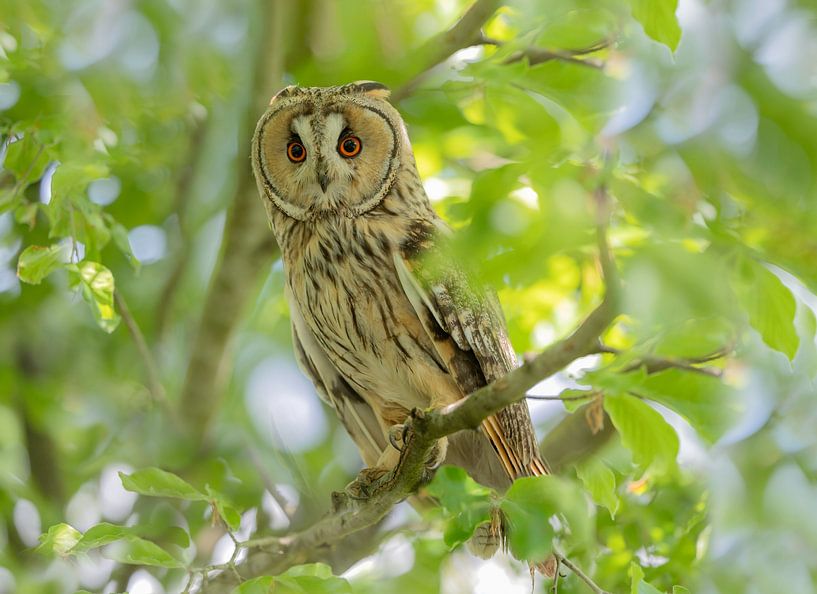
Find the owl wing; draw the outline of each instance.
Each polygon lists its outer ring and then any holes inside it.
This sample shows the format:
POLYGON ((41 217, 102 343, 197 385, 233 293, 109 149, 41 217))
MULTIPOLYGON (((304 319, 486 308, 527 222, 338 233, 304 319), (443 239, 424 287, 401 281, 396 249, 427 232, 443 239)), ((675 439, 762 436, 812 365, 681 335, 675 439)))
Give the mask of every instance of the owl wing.
POLYGON ((319 395, 324 402, 335 410, 339 419, 359 450, 366 466, 374 466, 386 446, 385 438, 373 410, 335 368, 311 332, 290 293, 288 287, 285 290, 290 307, 292 325, 293 347, 300 368, 312 381, 319 395))
MULTIPOLYGON (((446 256, 452 251, 445 249, 447 230, 441 220, 434 224, 418 221, 395 257, 395 265, 403 288, 449 371, 465 395, 509 373, 516 365, 516 356, 508 336, 505 320, 496 293, 478 283, 446 256)), ((484 421, 482 427, 497 453, 510 480, 525 476, 548 474, 549 470, 539 452, 527 405, 524 400, 510 405, 484 421)))

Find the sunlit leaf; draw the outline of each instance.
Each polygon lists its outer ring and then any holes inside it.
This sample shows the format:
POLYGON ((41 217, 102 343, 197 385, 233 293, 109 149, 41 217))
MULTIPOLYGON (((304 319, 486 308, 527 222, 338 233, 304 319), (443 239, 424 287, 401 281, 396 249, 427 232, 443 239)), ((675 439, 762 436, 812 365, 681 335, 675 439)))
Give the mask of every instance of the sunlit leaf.
POLYGON ((47 276, 52 272, 61 266, 67 257, 68 248, 63 244, 55 244, 47 247, 41 246, 28 246, 19 256, 17 267, 17 275, 22 281, 32 284, 38 284, 47 276))
POLYGON ((104 551, 104 556, 121 563, 171 568, 181 568, 185 565, 169 553, 154 543, 135 536, 129 536, 126 540, 121 540, 104 551))
POLYGON ((121 318, 114 308, 114 278, 109 269, 96 262, 84 261, 77 264, 72 264, 67 266, 70 281, 73 287, 79 288, 84 299, 90 306, 98 325, 107 332, 113 332, 118 325, 121 318))
POLYGON ((22 139, 9 144, 2 167, 13 173, 22 187, 40 179, 49 161, 49 153, 44 144, 33 130, 25 133, 22 139))
POLYGON ((517 479, 504 496, 500 507, 508 521, 508 538, 510 549, 517 558, 533 561, 542 561, 550 554, 552 547, 551 543, 556 532, 550 518, 555 515, 566 525, 564 549, 581 548, 589 541, 591 532, 592 511, 581 489, 577 484, 555 476, 540 476, 517 479))
POLYGON ((649 469, 659 474, 667 473, 676 468, 676 460, 679 448, 679 440, 675 431, 658 412, 642 400, 629 394, 605 394, 604 407, 621 437, 623 444, 633 453, 633 459, 644 472, 649 469))
POLYGON ((35 550, 43 552, 55 553, 59 555, 64 555, 68 554, 81 538, 81 533, 70 525, 65 523, 60 523, 50 527, 47 533, 40 536, 40 543, 35 550))
POLYGON ((619 500, 616 491, 616 483, 615 476, 611 470, 600 460, 596 458, 592 458, 582 462, 576 466, 577 475, 596 503, 602 505, 608 509, 612 517, 614 517, 619 505, 619 500))
POLYGON ((231 530, 236 530, 240 527, 241 518, 240 514, 224 495, 213 489, 208 484, 205 489, 207 495, 211 503, 215 508, 219 516, 231 530))
POLYGON ((678 0, 630 0, 633 15, 642 25, 648 36, 667 46, 670 50, 675 51, 681 38, 681 31, 676 14, 678 0))
POLYGON ((119 476, 125 489, 144 495, 159 497, 179 498, 194 501, 207 501, 208 499, 206 495, 176 475, 158 468, 153 467, 139 470, 128 475, 120 472, 119 476))
POLYGON ((660 373, 652 374, 644 378, 639 389, 639 393, 668 407, 683 416, 700 435, 709 442, 714 442, 731 426, 741 411, 741 402, 732 388, 724 384, 720 378, 695 372, 676 369, 670 369, 660 373))
POLYGON ((243 583, 231 591, 231 594, 270 594, 272 590, 274 578, 270 576, 261 576, 249 580, 243 583))
POLYGON ((631 563, 629 572, 631 577, 631 594, 663 594, 662 592, 643 580, 644 576, 644 573, 641 567, 635 563, 631 563))
POLYGON ((100 523, 88 529, 82 536, 82 537, 71 550, 72 554, 103 546, 112 542, 134 536, 136 531, 133 527, 120 526, 108 523, 100 523))
POLYGON ((789 359, 793 359, 797 351, 799 340, 794 324, 796 304, 790 290, 782 283, 778 277, 766 268, 753 260, 743 259, 738 274, 735 279, 736 291, 739 296, 741 305, 748 314, 750 323, 759 333, 768 346, 785 354, 789 359))
POLYGON ((490 520, 493 503, 492 492, 471 479, 462 468, 451 466, 443 466, 436 473, 433 482, 426 487, 427 492, 439 500, 441 505, 448 513, 449 517, 444 534, 445 543, 450 547, 454 547, 468 540, 473 534, 477 526, 490 520))

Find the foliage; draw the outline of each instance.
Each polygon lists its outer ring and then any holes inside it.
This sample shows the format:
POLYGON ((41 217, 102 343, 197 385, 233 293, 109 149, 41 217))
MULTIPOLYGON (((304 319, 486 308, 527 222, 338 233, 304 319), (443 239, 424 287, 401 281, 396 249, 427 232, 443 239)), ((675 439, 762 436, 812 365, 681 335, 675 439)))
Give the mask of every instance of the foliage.
MULTIPOLYGON (((213 334, 230 348, 226 363, 212 362, 225 384, 208 433, 191 426, 192 413, 178 405, 205 301, 221 286, 213 281, 227 211, 253 184, 243 156, 263 87, 257 74, 272 68, 271 46, 282 55, 286 82, 322 86, 362 79, 380 80, 396 89, 428 194, 458 234, 453 249, 499 291, 516 351, 532 352, 563 336, 597 304, 604 289, 596 263, 594 197, 605 192, 615 202, 610 238, 623 282, 622 315, 604 337, 605 349, 535 390, 565 402, 530 402, 537 428, 544 434, 569 415, 583 415, 596 430, 611 422, 617 434, 599 453, 569 464, 558 476, 520 479, 505 493, 491 492, 454 467, 443 467, 421 493, 440 505, 419 515, 401 508, 361 543, 326 552, 324 559, 246 581, 234 592, 529 592, 528 566, 511 558, 543 559, 554 550, 572 560, 606 590, 618 593, 813 592, 817 581, 817 524, 810 506, 817 492, 815 417, 817 266, 817 77, 814 64, 817 12, 809 3, 681 0, 510 0, 484 24, 485 40, 429 70, 427 40, 450 27, 469 5, 466 1, 283 1, 284 34, 271 37, 268 3, 254 0, 0 1, 0 488, 0 592, 38 593, 196 590, 203 576, 230 571, 263 548, 254 540, 305 528, 327 512, 330 491, 342 489, 360 467, 357 453, 340 426, 293 366, 281 267, 269 258, 237 275, 252 296, 235 322, 213 334), (500 518, 509 524, 509 552, 485 563, 470 556, 462 545, 479 525, 500 518)), ((566 570, 560 594, 588 591, 576 575, 566 570)), ((548 592, 550 582, 537 578, 535 592, 548 592)))

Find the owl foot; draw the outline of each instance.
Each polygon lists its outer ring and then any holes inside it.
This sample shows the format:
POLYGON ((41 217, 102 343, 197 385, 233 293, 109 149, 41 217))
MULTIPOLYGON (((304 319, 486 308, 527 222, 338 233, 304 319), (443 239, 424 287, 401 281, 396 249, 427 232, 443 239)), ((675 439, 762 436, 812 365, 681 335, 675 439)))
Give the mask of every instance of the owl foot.
POLYGON ((429 452, 425 465, 426 469, 431 470, 435 470, 442 465, 445 459, 447 452, 448 441, 446 437, 443 437, 436 441, 434 445, 429 452))
POLYGON ((402 452, 407 438, 410 425, 407 423, 403 424, 392 425, 389 429, 388 434, 388 438, 391 445, 396 451, 402 452))
POLYGON ((362 500, 369 499, 377 490, 382 485, 391 477, 391 469, 380 466, 373 466, 375 467, 364 468, 353 481, 344 488, 344 494, 354 500, 362 500))
MULTIPOLYGON (((388 433, 388 438, 391 445, 397 451, 402 453, 405 446, 410 437, 409 433, 411 428, 410 421, 404 424, 400 424, 391 426, 388 433)), ((425 467, 429 470, 435 470, 444 462, 447 451, 447 438, 443 437, 436 442, 429 452, 425 467)))

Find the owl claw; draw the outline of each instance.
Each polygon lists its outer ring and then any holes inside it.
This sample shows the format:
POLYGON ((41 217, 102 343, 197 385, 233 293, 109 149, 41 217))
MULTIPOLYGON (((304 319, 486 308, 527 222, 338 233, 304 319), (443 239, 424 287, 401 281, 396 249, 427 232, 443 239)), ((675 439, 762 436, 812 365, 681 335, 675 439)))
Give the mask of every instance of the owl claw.
POLYGON ((389 441, 393 448, 402 453, 404 447, 407 442, 410 429, 410 421, 403 424, 392 425, 389 429, 388 436, 389 441))
POLYGON ((376 467, 365 468, 358 474, 357 478, 350 483, 345 487, 344 492, 350 499, 357 500, 365 500, 370 498, 374 493, 388 478, 391 472, 388 468, 376 467))
POLYGON ((402 452, 405 444, 407 432, 407 424, 397 424, 399 425, 394 425, 389 428, 388 437, 390 443, 395 450, 402 452))

